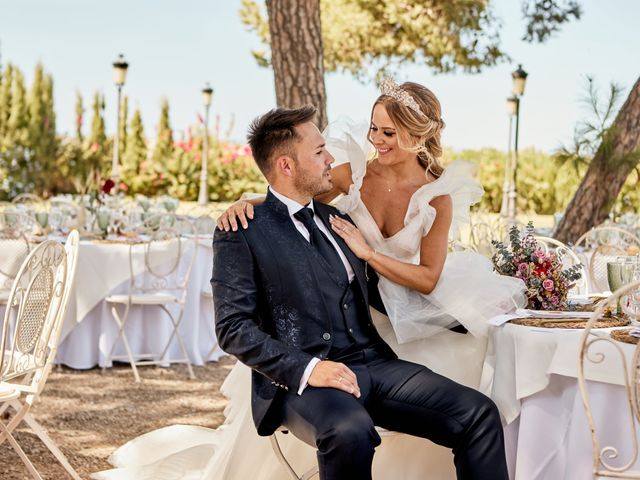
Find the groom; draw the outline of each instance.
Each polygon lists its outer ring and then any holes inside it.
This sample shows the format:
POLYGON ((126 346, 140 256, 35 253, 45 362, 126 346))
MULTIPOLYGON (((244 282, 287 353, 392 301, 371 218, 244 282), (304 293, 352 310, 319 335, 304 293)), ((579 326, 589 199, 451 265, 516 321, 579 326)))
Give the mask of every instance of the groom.
POLYGON ((252 122, 248 137, 255 161, 270 184, 265 203, 257 207, 250 228, 227 232, 217 229, 214 238, 213 288, 217 335, 221 347, 252 369, 252 412, 259 435, 270 435, 281 424, 300 439, 316 448, 321 479, 370 479, 374 449, 381 441, 374 426, 424 437, 453 450, 458 479, 507 479, 502 429, 497 409, 488 397, 436 374, 424 366, 400 360, 377 333, 369 313, 365 265, 329 227, 329 214, 348 219, 333 207, 312 201, 314 196, 331 191, 330 165, 334 160, 325 148, 325 141, 313 122, 316 108, 308 106, 297 109, 275 109, 252 122))

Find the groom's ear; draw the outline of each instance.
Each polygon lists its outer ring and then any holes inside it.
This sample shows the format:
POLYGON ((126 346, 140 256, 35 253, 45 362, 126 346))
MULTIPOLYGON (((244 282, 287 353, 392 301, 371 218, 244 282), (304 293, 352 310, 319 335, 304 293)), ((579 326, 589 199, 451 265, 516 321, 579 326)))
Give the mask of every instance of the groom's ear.
POLYGON ((293 177, 295 170, 295 162, 290 156, 286 155, 280 155, 275 161, 276 170, 281 174, 289 177, 293 177))

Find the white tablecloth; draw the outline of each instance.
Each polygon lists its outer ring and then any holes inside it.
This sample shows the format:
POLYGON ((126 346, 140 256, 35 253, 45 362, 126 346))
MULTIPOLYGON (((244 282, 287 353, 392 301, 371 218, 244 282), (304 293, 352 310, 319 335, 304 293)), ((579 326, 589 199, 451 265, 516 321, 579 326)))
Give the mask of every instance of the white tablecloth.
MULTIPOLYGON (((111 293, 127 293, 129 280, 129 246, 121 243, 102 243, 82 241, 80 245, 75 283, 71 293, 62 333, 57 362, 78 369, 92 368, 97 365, 104 366, 105 358, 117 334, 117 325, 113 319, 109 305, 103 300, 111 293)), ((196 250, 196 257, 187 288, 187 298, 183 320, 179 330, 185 342, 186 349, 192 362, 197 365, 219 358, 223 353, 219 349, 208 359, 204 358, 215 343, 213 305, 211 297, 202 294, 210 290, 210 279, 212 263, 211 240, 200 240, 196 250)), ((133 352, 138 353, 161 352, 171 333, 170 319, 157 307, 132 308, 126 330, 133 352)), ((170 359, 183 357, 177 342, 174 338, 168 355, 170 359)), ((126 354, 121 339, 114 355, 126 354)), ((184 263, 188 260, 191 250, 186 250, 183 255, 184 263)))
MULTIPOLYGON (((591 480, 592 457, 591 438, 576 378, 581 330, 544 329, 507 324, 492 329, 490 351, 485 366, 485 379, 492 375, 493 383, 484 385, 485 391, 496 402, 506 423, 505 434, 508 463, 511 480, 591 480)), ((615 347, 607 342, 598 342, 590 351, 606 353, 605 359, 600 365, 585 361, 585 375, 588 381, 596 424, 603 438, 621 449, 621 460, 629 460, 630 422, 620 359, 615 347)), ((629 363, 635 347, 626 344, 619 344, 629 363)))

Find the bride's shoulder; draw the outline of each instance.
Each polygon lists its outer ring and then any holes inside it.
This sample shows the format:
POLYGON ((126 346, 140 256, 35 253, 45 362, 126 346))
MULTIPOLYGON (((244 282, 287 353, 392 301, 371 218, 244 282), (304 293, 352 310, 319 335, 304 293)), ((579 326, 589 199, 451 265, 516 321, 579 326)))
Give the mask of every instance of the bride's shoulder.
POLYGON ((452 215, 453 209, 453 200, 450 194, 444 194, 433 197, 428 203, 435 209, 438 216, 448 216, 452 215))
POLYGON ((353 182, 351 165, 349 163, 345 163, 336 166, 331 169, 331 176, 333 187, 337 189, 342 193, 345 193, 349 191, 349 188, 353 182))

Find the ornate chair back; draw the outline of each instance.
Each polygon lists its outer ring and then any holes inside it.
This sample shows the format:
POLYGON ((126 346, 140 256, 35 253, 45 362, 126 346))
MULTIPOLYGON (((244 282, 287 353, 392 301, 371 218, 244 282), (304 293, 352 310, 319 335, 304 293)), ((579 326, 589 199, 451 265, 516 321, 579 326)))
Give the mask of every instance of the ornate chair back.
POLYGON ((0 230, 0 250, 3 254, 0 254, 0 296, 6 300, 8 299, 9 292, 24 261, 31 251, 31 246, 25 234, 17 230, 9 229, 0 230), (2 296, 4 291, 7 296, 2 296))
POLYGON ((183 303, 185 299, 187 285, 196 255, 196 235, 193 223, 186 219, 178 216, 161 216, 161 225, 170 219, 171 226, 160 226, 150 234, 148 240, 139 245, 131 244, 129 257, 131 278, 130 282, 130 294, 166 291, 174 292, 183 303), (139 248, 143 248, 143 275, 137 275, 140 257, 137 253, 139 248), (182 261, 185 254, 189 256, 187 262, 182 261))
POLYGON ((57 325, 61 320, 68 268, 65 250, 60 243, 49 240, 40 244, 30 253, 21 266, 10 293, 4 320, 0 351, 0 377, 3 382, 10 383, 26 393, 37 394, 41 384, 40 380, 51 350, 51 341, 57 325), (15 320, 10 322, 11 312, 16 309, 15 320))
POLYGON ((617 257, 626 255, 627 250, 621 246, 609 244, 604 244, 598 246, 591 254, 589 261, 589 266, 588 270, 592 288, 595 291, 601 292, 609 290, 609 287, 607 273, 607 263, 610 262, 615 261, 617 257))
MULTIPOLYGON (((567 246, 567 245, 560 241, 550 237, 540 236, 534 236, 538 244, 545 252, 554 251, 556 254, 562 261, 565 268, 569 268, 576 265, 581 264, 580 260, 576 253, 567 246)), ((582 264, 582 276, 576 283, 572 290, 572 292, 580 294, 587 294, 587 278, 588 272, 586 267, 582 264)))
POLYGON ((584 233, 575 243, 574 248, 578 251, 582 250, 589 251, 595 250, 599 245, 612 245, 626 250, 630 247, 640 248, 640 239, 630 231, 623 228, 612 226, 601 226, 593 228, 589 231, 584 233))
POLYGON ((491 257, 493 253, 493 247, 491 243, 492 240, 497 239, 495 235, 495 229, 490 224, 483 222, 478 222, 471 225, 469 243, 472 248, 479 253, 488 257, 491 257))
POLYGON ((640 342, 633 347, 628 346, 611 338, 608 332, 594 331, 597 320, 601 318, 606 308, 614 308, 618 303, 626 314, 638 321, 640 317, 640 279, 619 289, 601 303, 591 316, 582 335, 578 363, 578 383, 591 434, 594 478, 607 477, 640 479, 640 470, 632 470, 639 457, 638 434, 640 427, 640 378, 638 374, 640 370, 640 342), (585 370, 593 365, 605 362, 609 352, 614 360, 620 358, 620 373, 624 383, 628 408, 626 412, 615 411, 616 416, 627 415, 629 429, 615 434, 615 444, 611 445, 609 440, 605 440, 601 429, 603 420, 597 425, 595 419, 595 409, 590 395, 585 370), (626 445, 622 443, 627 433, 629 436, 626 445), (596 349, 596 345, 600 346, 601 350, 596 349))

